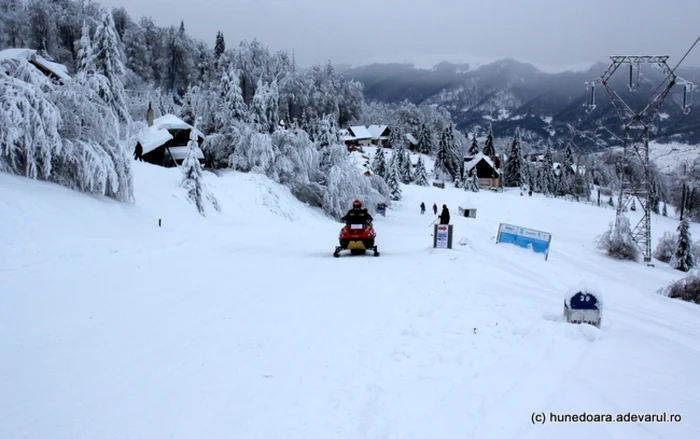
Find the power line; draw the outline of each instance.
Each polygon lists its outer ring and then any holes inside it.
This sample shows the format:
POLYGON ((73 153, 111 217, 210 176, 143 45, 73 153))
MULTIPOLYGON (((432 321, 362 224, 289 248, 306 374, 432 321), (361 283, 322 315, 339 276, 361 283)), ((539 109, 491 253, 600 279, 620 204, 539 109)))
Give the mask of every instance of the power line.
POLYGON ((661 87, 669 78, 675 74, 675 71, 700 41, 700 35, 691 46, 685 54, 679 61, 673 69, 668 73, 666 77, 649 96, 647 99, 647 101, 651 99, 651 97, 655 95, 661 87))

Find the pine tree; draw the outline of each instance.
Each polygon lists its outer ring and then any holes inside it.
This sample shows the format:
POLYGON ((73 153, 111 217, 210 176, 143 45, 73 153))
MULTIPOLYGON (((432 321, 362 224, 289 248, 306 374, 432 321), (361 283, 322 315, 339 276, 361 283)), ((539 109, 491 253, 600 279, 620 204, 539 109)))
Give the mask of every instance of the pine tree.
POLYGON ((222 32, 218 30, 216 37, 214 51, 214 55, 217 60, 221 57, 225 51, 226 47, 224 37, 222 32))
POLYGON ((196 155, 198 145, 196 129, 192 129, 190 135, 190 139, 188 143, 188 153, 181 166, 183 176, 181 185, 186 191, 188 199, 195 204, 200 214, 205 215, 204 202, 204 198, 203 175, 200 163, 196 155))
POLYGON ((433 149, 433 143, 432 134, 427 124, 422 124, 419 134, 418 141, 419 142, 417 150, 420 153, 428 155, 432 153, 433 149))
POLYGON ((119 51, 120 46, 111 13, 105 12, 96 30, 93 45, 93 57, 95 72, 105 77, 108 85, 107 89, 100 90, 99 96, 111 107, 122 122, 132 122, 127 108, 125 94, 123 86, 122 78, 125 73, 125 68, 121 60, 122 57, 119 51))
POLYGON ((455 185, 454 187, 458 189, 464 188, 463 187, 463 180, 461 175, 459 174, 457 174, 454 179, 455 185))
POLYGON ((547 195, 551 193, 554 189, 553 157, 552 156, 551 150, 549 145, 547 145, 544 156, 542 164, 541 178, 540 179, 539 185, 541 189, 541 192, 547 195))
POLYGON ((571 143, 568 143, 565 150, 565 156, 560 169, 558 189, 557 191, 559 195, 569 195, 573 194, 573 185, 574 169, 573 171, 574 161, 573 152, 571 143))
POLYGON ((519 187, 523 184, 522 177, 522 159, 520 147, 520 138, 519 131, 516 130, 515 136, 512 142, 506 168, 506 176, 505 187, 519 187))
POLYGON ((429 186, 429 184, 425 167, 422 157, 419 157, 417 163, 416 170, 414 178, 415 183, 419 186, 429 186))
POLYGON ((374 174, 378 175, 386 180, 387 176, 387 167, 385 155, 384 148, 380 146, 378 146, 372 162, 371 167, 374 173, 374 174))
POLYGON ((465 185, 465 189, 466 188, 468 187, 471 191, 475 192, 479 192, 479 184, 478 177, 475 168, 470 171, 469 182, 469 186, 465 185))
POLYGON ((451 178, 452 158, 450 151, 450 146, 448 143, 446 132, 443 132, 438 147, 434 163, 434 170, 435 178, 439 180, 444 180, 448 178, 451 178))
POLYGON ((386 182, 390 190, 391 198, 392 200, 397 201, 402 198, 402 191, 400 185, 400 178, 398 166, 398 159, 396 154, 394 154, 389 162, 387 171, 387 175, 386 182))
POLYGON ((95 70, 94 59, 94 51, 92 45, 92 40, 90 31, 90 27, 84 19, 82 27, 80 40, 76 43, 77 53, 76 65, 79 72, 92 72, 95 70))
POLYGON ((468 154, 473 156, 479 153, 479 150, 477 142, 476 133, 473 133, 471 145, 468 151, 468 154))
POLYGON ((492 126, 490 126, 489 131, 486 138, 483 150, 483 154, 489 157, 495 156, 497 154, 496 153, 493 141, 493 137, 492 126))
POLYGON ((412 168, 412 164, 410 154, 404 147, 403 156, 403 160, 401 160, 400 169, 400 175, 401 179, 404 184, 410 184, 414 178, 412 168))
POLYGON ((675 269, 686 272, 693 268, 695 266, 695 262, 692 250, 692 242, 687 215, 680 222, 677 229, 678 233, 678 241, 672 261, 672 265, 675 269))

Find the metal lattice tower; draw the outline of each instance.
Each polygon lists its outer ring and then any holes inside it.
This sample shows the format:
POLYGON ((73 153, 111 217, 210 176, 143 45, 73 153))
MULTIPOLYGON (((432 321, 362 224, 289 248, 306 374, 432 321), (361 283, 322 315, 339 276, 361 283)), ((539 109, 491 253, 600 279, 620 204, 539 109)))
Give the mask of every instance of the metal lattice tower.
POLYGON ((651 263, 651 230, 652 192, 650 173, 649 142, 649 129, 655 116, 674 85, 679 84, 685 86, 681 108, 686 115, 690 112, 693 84, 677 76, 666 63, 668 56, 611 56, 612 63, 600 78, 586 83, 586 111, 589 113, 595 109, 595 84, 602 84, 616 109, 620 118, 624 122, 623 157, 621 165, 621 188, 616 213, 616 226, 630 202, 636 196, 643 211, 643 217, 631 230, 631 236, 642 252, 646 263, 651 263), (666 78, 652 94, 656 94, 663 83, 669 81, 666 86, 641 112, 635 112, 610 86, 608 82, 614 73, 623 65, 629 66, 629 91, 635 91, 639 84, 641 64, 655 64, 666 74, 666 78), (633 158, 638 158, 641 162, 644 172, 641 184, 635 185, 630 181, 628 172, 633 158), (632 130, 641 131, 641 136, 632 138, 632 130))

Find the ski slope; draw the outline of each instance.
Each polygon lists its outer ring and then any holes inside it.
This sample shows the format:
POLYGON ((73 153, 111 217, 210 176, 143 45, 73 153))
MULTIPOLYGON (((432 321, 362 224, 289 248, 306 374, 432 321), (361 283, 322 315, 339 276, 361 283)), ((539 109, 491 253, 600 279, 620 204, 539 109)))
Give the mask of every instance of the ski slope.
MULTIPOLYGON (((547 439, 696 438, 700 427, 700 307, 657 295, 656 290, 685 275, 658 262, 655 268, 611 260, 595 251, 594 239, 615 216, 612 210, 537 196, 404 186, 404 199, 375 221, 381 257, 331 257, 341 225, 297 201, 287 190, 261 176, 231 172, 206 178, 224 208, 202 219, 178 187, 180 172, 135 162, 136 204, 128 206, 0 172, 0 353, 0 437, 9 439, 120 438, 222 438, 547 439), (581 282, 595 285, 603 292, 605 304, 602 329, 562 322, 564 292, 581 282), (549 260, 521 248, 493 242, 500 221, 553 233, 549 260), (683 418, 679 423, 550 423, 549 414, 627 414, 677 414, 683 418), (420 215, 419 202, 449 206, 455 231, 454 249, 432 249, 432 214, 420 215), (477 205, 477 219, 457 218, 457 206, 467 196, 477 205), (546 425, 532 425, 532 413, 545 413, 546 425)), ((655 241, 666 230, 675 230, 676 220, 654 216, 652 226, 655 241)), ((700 237, 700 228, 692 224, 693 237, 700 237)))

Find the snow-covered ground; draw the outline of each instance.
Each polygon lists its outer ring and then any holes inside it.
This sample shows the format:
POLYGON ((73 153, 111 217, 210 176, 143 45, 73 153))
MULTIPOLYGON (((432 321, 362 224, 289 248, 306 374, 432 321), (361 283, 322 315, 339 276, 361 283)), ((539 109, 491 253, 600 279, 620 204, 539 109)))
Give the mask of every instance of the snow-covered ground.
MULTIPOLYGON (((202 219, 178 187, 179 171, 135 163, 137 205, 127 206, 48 184, 0 173, 0 359, 0 438, 387 438, 463 439, 696 438, 700 429, 700 307, 659 296, 655 291, 684 275, 659 262, 655 267, 610 260, 595 250, 594 237, 605 230, 615 211, 537 196, 404 186, 404 199, 375 221, 381 257, 331 257, 340 225, 294 199, 288 191, 260 176, 232 172, 206 178, 224 208, 202 219), (605 302, 602 329, 562 322, 563 293, 583 280, 602 289, 605 302), (549 260, 522 248, 493 242, 500 221, 554 233, 549 260), (679 423, 550 423, 549 414, 628 414, 670 414, 683 416, 679 423), (449 206, 456 236, 453 250, 433 249, 430 224, 435 216, 418 212, 421 202, 449 206), (457 218, 458 204, 468 196, 477 207, 477 219, 457 218), (532 425, 532 413, 545 413, 546 425, 532 425)), ((654 241, 677 225, 673 219, 654 216, 652 223, 654 241)), ((700 227, 692 225, 694 237, 700 237, 700 227)))

